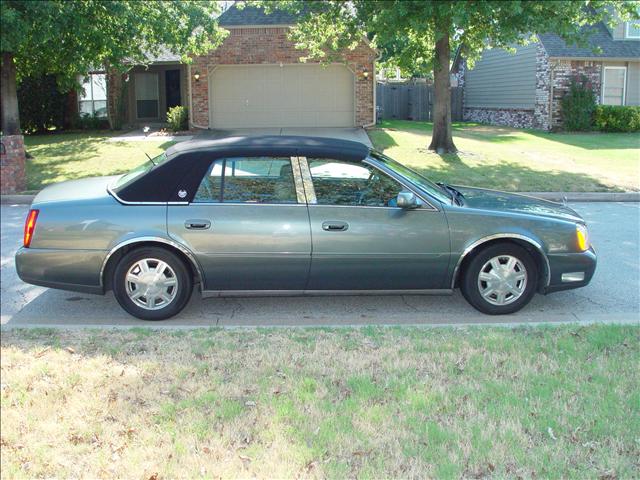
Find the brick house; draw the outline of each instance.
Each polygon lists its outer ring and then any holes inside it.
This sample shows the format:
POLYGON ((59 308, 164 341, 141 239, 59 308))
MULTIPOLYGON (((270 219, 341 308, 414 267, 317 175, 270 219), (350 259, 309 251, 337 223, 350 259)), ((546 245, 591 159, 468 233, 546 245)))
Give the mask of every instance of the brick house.
MULTIPOLYGON (((219 25, 230 32, 222 45, 203 56, 195 56, 191 64, 182 64, 179 58, 169 52, 152 59, 150 65, 133 67, 124 77, 109 75, 107 93, 102 93, 102 85, 91 89, 99 92, 100 100, 81 98, 80 103, 93 101, 115 116, 117 96, 124 95, 124 124, 135 125, 164 122, 168 107, 175 105, 189 106, 190 127, 205 129, 248 127, 343 127, 366 126, 374 123, 375 61, 377 54, 364 40, 355 50, 344 50, 341 62, 328 65, 299 61, 305 52, 297 49, 286 35, 297 18, 288 12, 276 11, 268 15, 258 8, 247 6, 241 9, 233 5, 219 17, 219 25)), ((88 102, 84 111, 92 113, 88 102)), ((100 75, 92 82, 101 81, 100 75)))
POLYGON ((587 27, 588 45, 584 47, 567 45, 558 35, 551 33, 537 36, 536 41, 526 46, 518 47, 515 55, 500 49, 487 49, 472 70, 466 69, 464 60, 458 54, 454 59, 453 71, 464 86, 464 120, 499 125, 547 130, 562 128, 560 100, 566 94, 573 79, 585 78, 593 90, 598 103, 614 105, 640 105, 640 21, 620 22, 612 29, 601 23, 587 27))

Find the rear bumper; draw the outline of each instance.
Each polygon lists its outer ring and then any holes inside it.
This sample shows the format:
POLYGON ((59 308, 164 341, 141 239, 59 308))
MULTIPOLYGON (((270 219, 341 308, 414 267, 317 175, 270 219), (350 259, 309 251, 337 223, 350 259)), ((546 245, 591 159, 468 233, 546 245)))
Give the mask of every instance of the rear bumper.
POLYGON ((100 271, 107 252, 99 250, 72 250, 23 248, 16 253, 15 260, 17 273, 21 280, 27 283, 51 288, 97 294, 103 294, 104 290, 100 280, 100 271))
POLYGON ((597 261, 595 250, 591 247, 587 251, 580 253, 552 254, 548 255, 550 270, 550 281, 548 286, 542 290, 544 294, 583 287, 589 284, 595 272, 597 261))

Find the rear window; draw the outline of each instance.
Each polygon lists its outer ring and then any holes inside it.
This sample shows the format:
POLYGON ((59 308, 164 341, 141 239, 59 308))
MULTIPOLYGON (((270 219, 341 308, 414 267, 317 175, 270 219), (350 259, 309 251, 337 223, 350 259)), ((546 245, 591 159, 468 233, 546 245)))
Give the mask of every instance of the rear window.
POLYGON ((139 178, 143 175, 149 172, 155 167, 164 163, 167 159, 166 153, 162 153, 154 158, 148 160, 143 163, 129 172, 123 175, 114 182, 111 187, 116 190, 125 186, 139 178))
POLYGON ((249 203, 290 204, 297 203, 297 197, 291 162, 290 158, 268 157, 239 157, 216 160, 212 164, 200 185, 193 201, 195 203, 249 203))

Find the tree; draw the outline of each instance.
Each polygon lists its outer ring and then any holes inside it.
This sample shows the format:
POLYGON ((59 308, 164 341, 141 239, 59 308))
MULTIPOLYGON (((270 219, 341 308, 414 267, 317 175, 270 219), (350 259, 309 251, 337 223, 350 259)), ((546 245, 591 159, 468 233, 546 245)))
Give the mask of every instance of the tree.
POLYGON ((452 47, 461 47, 471 67, 486 47, 513 49, 514 45, 529 43, 535 33, 555 32, 570 43, 584 44, 585 30, 581 27, 603 20, 611 24, 616 15, 623 19, 638 18, 639 1, 595 0, 568 1, 564 0, 531 1, 523 0, 480 0, 476 1, 430 0, 354 0, 347 2, 340 0, 313 1, 281 0, 277 2, 264 1, 251 2, 261 5, 268 10, 279 8, 290 10, 301 15, 301 20, 290 33, 299 48, 307 50, 309 58, 330 60, 340 48, 354 48, 366 33, 375 45, 384 48, 385 57, 394 58, 397 64, 406 71, 418 71, 428 67, 433 70, 435 94, 433 137, 429 149, 444 152, 456 152, 452 137, 450 97, 450 64, 452 47))
POLYGON ((2 104, 1 127, 4 135, 20 135, 20 127, 16 83, 16 77, 55 74, 67 88, 75 84, 77 76, 93 69, 104 67, 124 72, 134 64, 147 64, 149 56, 166 48, 180 55, 187 61, 189 55, 202 54, 222 43, 226 32, 219 28, 215 19, 220 8, 217 1, 108 0, 48 0, 44 1, 0 0, 0 47, 2 55, 1 73, 2 83, 2 104))

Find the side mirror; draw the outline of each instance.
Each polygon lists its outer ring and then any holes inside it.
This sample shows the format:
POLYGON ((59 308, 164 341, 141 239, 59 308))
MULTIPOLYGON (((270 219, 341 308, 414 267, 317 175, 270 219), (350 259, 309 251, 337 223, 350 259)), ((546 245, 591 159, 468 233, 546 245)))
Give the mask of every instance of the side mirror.
POLYGON ((396 202, 398 207, 404 209, 414 209, 418 207, 418 203, 417 198, 413 192, 406 191, 402 191, 397 195, 396 202))

